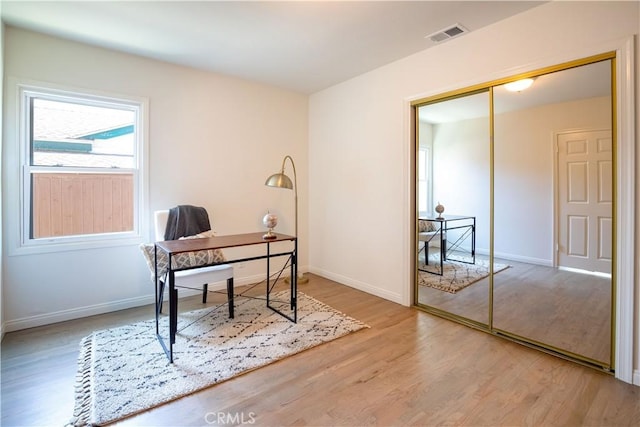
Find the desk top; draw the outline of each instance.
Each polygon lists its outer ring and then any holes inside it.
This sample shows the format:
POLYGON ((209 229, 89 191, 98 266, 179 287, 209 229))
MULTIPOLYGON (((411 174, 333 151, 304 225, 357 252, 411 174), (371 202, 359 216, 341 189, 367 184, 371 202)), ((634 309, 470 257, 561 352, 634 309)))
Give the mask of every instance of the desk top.
POLYGON ((216 236, 208 238, 201 238, 174 240, 156 242, 156 246, 160 248, 170 255, 179 253, 213 249, 221 249, 228 248, 283 241, 294 241, 297 237, 276 233, 276 238, 267 240, 262 238, 264 232, 251 233, 232 235, 216 236))
POLYGON ((470 219, 475 219, 475 216, 463 215, 445 215, 441 218, 440 218, 433 216, 419 216, 418 220, 431 221, 439 221, 441 222, 461 220, 470 219))

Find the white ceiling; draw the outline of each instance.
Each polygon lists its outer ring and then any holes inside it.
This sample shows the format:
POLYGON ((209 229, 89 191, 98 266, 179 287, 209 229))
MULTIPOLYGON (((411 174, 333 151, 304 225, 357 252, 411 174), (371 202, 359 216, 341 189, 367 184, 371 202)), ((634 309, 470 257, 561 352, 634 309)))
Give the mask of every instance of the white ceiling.
MULTIPOLYGON (((550 104, 554 104, 611 95, 611 62, 607 60, 538 76, 531 87, 521 92, 508 92, 503 85, 494 87, 494 110, 496 114, 519 110, 528 109, 550 104)), ((423 106, 419 108, 419 117, 422 122, 434 124, 439 123, 444 123, 483 117, 489 117, 489 96, 487 91, 476 95, 461 97, 446 101, 423 106)))
POLYGON ((286 2, 264 1, 2 1, 1 18, 10 25, 120 51, 266 83, 304 93, 313 93, 368 71, 436 45, 427 36, 455 24, 460 24, 471 32, 544 3, 540 1, 293 1, 286 2))

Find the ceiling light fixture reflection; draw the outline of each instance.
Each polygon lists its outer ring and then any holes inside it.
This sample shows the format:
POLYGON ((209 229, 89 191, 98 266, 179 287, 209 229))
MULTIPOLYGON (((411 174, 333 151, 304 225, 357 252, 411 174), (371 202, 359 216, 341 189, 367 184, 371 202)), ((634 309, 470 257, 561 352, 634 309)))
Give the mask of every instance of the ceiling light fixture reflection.
POLYGON ((528 88, 533 84, 534 80, 533 78, 528 78, 526 79, 518 80, 513 82, 507 83, 504 86, 506 90, 513 92, 519 92, 524 90, 528 88))

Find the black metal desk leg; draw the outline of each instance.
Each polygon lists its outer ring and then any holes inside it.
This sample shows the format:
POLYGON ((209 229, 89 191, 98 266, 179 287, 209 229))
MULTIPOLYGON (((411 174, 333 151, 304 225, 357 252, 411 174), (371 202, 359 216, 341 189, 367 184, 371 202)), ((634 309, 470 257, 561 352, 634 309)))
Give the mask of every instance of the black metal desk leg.
MULTIPOLYGON (((295 301, 297 281, 297 257, 295 253, 291 256, 290 279, 290 306, 291 310, 295 310, 295 301)), ((295 317, 295 311, 294 313, 294 319, 295 317)))
POLYGON ((440 270, 439 275, 443 275, 444 261, 446 257, 446 251, 445 244, 446 240, 443 234, 446 230, 446 224, 444 221, 440 221, 440 231, 439 229, 440 235, 440 270))
POLYGON ((266 301, 267 307, 269 307, 270 299, 270 244, 271 243, 267 242, 267 249, 266 264, 267 262, 266 269, 267 274, 266 277, 266 301))
POLYGON ((156 331, 156 335, 160 334, 159 333, 159 315, 161 311, 161 301, 158 288, 159 286, 158 268, 157 255, 157 246, 154 245, 154 276, 155 280, 154 284, 155 298, 155 309, 156 331))
POLYGON ((475 263, 475 253, 476 237, 476 233, 475 235, 476 229, 476 219, 474 216, 473 220, 472 237, 472 255, 474 265, 475 263))
POLYGON ((173 363, 173 344, 175 343, 177 330, 177 322, 178 296, 178 292, 175 286, 175 272, 169 270, 169 287, 170 311, 169 320, 170 324, 169 331, 170 335, 169 342, 169 354, 170 362, 173 363))
POLYGON ((294 323, 297 323, 297 292, 298 270, 298 259, 297 254, 298 244, 297 237, 294 244, 294 253, 292 254, 291 271, 292 276, 290 280, 291 286, 291 308, 293 311, 293 319, 294 323))

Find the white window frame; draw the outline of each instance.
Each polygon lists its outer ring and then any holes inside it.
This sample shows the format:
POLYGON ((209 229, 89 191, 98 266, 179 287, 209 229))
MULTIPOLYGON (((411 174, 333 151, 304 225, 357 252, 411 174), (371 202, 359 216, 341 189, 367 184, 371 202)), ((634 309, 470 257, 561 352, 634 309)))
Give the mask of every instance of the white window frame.
MULTIPOLYGON (((17 243, 10 255, 30 254, 137 244, 142 243, 145 235, 142 230, 143 215, 147 208, 148 190, 148 176, 146 171, 148 123, 147 117, 148 99, 144 98, 99 93, 82 90, 57 87, 53 85, 17 82, 18 138, 20 167, 19 190, 19 218, 20 230, 17 243), (133 195, 133 230, 125 232, 119 232, 50 237, 34 239, 30 237, 31 217, 31 174, 51 167, 34 166, 30 165, 30 152, 31 148, 30 123, 31 119, 30 100, 34 97, 105 107, 125 108, 136 113, 135 126, 135 136, 134 165, 132 169, 109 171, 109 173, 133 172, 133 195)), ((82 172, 105 172, 105 168, 82 168, 82 172)), ((77 168, 55 167, 56 172, 72 171, 77 172, 77 168)))
MULTIPOLYGON (((421 157, 424 163, 424 171, 419 171, 418 176, 418 188, 424 188, 426 192, 424 202, 425 204, 424 209, 418 209, 421 214, 425 214, 432 211, 432 199, 433 189, 431 185, 432 179, 431 180, 432 172, 431 157, 430 148, 426 146, 420 146, 418 150, 418 156, 421 157)), ((418 203, 420 203, 420 192, 418 195, 418 203)))

